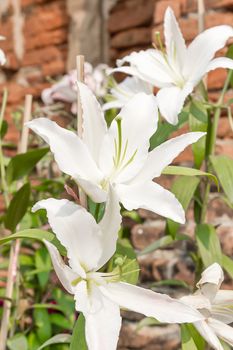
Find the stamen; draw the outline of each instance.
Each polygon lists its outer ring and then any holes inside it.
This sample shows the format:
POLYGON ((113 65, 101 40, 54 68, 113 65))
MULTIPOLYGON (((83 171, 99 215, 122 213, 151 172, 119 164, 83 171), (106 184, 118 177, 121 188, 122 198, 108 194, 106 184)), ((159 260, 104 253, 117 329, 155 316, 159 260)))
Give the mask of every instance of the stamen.
POLYGON ((72 281, 71 284, 73 286, 75 286, 83 280, 81 277, 78 277, 78 278, 72 281))

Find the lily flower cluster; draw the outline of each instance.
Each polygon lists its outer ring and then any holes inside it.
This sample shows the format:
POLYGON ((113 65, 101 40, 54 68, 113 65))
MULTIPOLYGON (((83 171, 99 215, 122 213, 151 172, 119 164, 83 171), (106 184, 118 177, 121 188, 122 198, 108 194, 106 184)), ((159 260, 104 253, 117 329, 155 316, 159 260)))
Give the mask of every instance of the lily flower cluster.
MULTIPOLYGON (((64 75, 60 81, 54 84, 49 88, 43 90, 41 96, 42 100, 45 105, 50 105, 60 101, 64 102, 71 103, 71 112, 76 115, 77 111, 77 85, 76 87, 77 74, 76 70, 71 70, 68 74, 64 75)), ((95 68, 89 63, 85 61, 84 68, 84 79, 85 83, 92 91, 95 95, 101 98, 105 95, 107 90, 106 81, 106 73, 109 67, 105 64, 98 64, 95 68)))
MULTIPOLYGON (((83 313, 85 320, 85 335, 89 350, 116 350, 121 324, 120 307, 136 311, 165 323, 193 323, 198 330, 215 349, 223 350, 217 336, 232 344, 232 338, 226 335, 230 326, 224 325, 233 321, 230 305, 232 305, 232 293, 217 291, 223 279, 221 269, 216 263, 203 272, 202 278, 198 285, 199 291, 193 296, 184 297, 179 300, 125 282, 124 277, 129 273, 124 259, 115 263, 115 268, 110 272, 106 268, 108 262, 114 255, 122 219, 120 204, 128 210, 144 208, 182 224, 185 222, 185 214, 182 206, 174 195, 154 181, 171 162, 188 146, 194 143, 204 136, 204 132, 190 132, 168 140, 150 151, 150 138, 156 132, 158 124, 158 109, 169 122, 174 124, 187 96, 202 77, 204 73, 219 66, 233 67, 232 61, 224 58, 212 59, 216 50, 224 45, 227 38, 233 34, 233 30, 227 26, 222 26, 208 30, 196 38, 187 49, 172 10, 168 9, 165 16, 166 53, 162 48, 134 53, 117 63, 129 62, 131 66, 114 69, 134 75, 112 89, 112 93, 116 100, 102 107, 97 100, 91 88, 80 82, 72 83, 72 95, 78 90, 82 111, 82 138, 73 132, 63 128, 47 118, 37 118, 26 124, 48 144, 61 171, 70 176, 93 202, 106 204, 103 217, 99 222, 83 206, 64 199, 58 200, 52 198, 40 201, 34 205, 33 210, 46 209, 49 223, 55 235, 67 251, 68 264, 66 264, 55 246, 48 241, 44 241, 49 251, 57 275, 65 289, 74 296, 76 310, 83 313), (108 127, 103 111, 113 107, 121 108, 119 113, 108 127), (156 98, 152 93, 155 85, 161 88, 156 98), (200 58, 200 48, 203 44, 204 53, 200 58)), ((70 81, 68 77, 49 92, 47 97, 52 99, 61 93, 70 81)))
POLYGON ((156 99, 160 112, 167 122, 174 125, 178 123, 178 115, 181 111, 184 105, 185 100, 190 94, 202 79, 208 72, 217 68, 226 68, 233 69, 233 62, 230 58, 222 57, 214 58, 216 52, 225 46, 227 40, 233 36, 233 27, 226 25, 221 25, 206 30, 197 36, 187 48, 178 24, 171 8, 167 8, 164 19, 164 30, 165 46, 164 48, 160 36, 156 33, 157 42, 155 48, 132 53, 122 59, 117 60, 118 67, 112 70, 112 72, 122 72, 138 78, 160 89, 157 94, 156 99), (128 62, 129 66, 123 64, 128 62))

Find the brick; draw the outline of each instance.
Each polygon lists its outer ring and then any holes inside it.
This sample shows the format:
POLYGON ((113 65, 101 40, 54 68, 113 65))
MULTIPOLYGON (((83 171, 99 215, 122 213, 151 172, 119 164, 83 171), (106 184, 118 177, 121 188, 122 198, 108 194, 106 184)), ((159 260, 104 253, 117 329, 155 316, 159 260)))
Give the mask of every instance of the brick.
POLYGON ((124 8, 113 12, 109 19, 108 25, 108 29, 110 33, 115 33, 127 29, 147 24, 151 24, 153 15, 154 1, 147 0, 139 3, 135 2, 132 7, 131 5, 128 9, 124 8))
POLYGON ((67 42, 68 38, 68 32, 66 28, 60 28, 50 31, 41 32, 37 35, 33 36, 29 36, 27 41, 25 43, 25 48, 27 51, 30 50, 43 47, 48 46, 58 45, 67 42))
POLYGON ((167 7, 171 7, 173 10, 175 14, 176 18, 180 17, 181 13, 181 1, 165 0, 164 1, 160 1, 155 3, 154 18, 154 23, 157 24, 163 22, 164 18, 165 10, 166 12, 167 7))
POLYGON ((210 71, 208 75, 207 81, 208 85, 208 89, 221 89, 223 86, 227 76, 227 71, 226 69, 222 69, 218 68, 220 69, 215 69, 214 71, 210 71))
POLYGON ((122 48, 134 46, 138 45, 147 44, 149 45, 151 42, 151 29, 149 28, 135 28, 117 34, 112 38, 111 42, 111 46, 114 48, 122 48))

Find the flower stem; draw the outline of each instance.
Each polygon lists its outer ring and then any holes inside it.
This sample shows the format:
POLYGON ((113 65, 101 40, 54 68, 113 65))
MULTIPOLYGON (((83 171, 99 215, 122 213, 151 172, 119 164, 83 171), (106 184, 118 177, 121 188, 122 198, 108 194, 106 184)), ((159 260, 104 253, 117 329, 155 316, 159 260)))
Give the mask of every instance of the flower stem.
MULTIPOLYGON (((6 179, 5 168, 3 150, 2 143, 2 139, 0 136, 0 167, 1 181, 1 185, 5 203, 6 207, 8 207, 9 203, 9 199, 8 188, 6 179)), ((3 120, 5 112, 8 94, 7 90, 5 89, 4 88, 3 94, 2 105, 0 115, 0 130, 1 132, 2 126, 3 120)))

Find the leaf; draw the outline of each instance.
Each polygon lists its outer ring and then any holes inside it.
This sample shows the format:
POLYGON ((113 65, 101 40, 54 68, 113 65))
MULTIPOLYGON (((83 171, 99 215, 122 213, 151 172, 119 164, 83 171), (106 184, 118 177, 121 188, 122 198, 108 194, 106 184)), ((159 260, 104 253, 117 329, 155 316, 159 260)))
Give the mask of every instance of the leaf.
MULTIPOLYGON (((200 168, 205 157, 206 147, 206 136, 203 137, 192 145, 192 147, 194 158, 194 163, 196 168, 198 169, 200 168)), ((190 114, 189 119, 189 123, 190 131, 194 132, 199 131, 206 132, 207 130, 207 123, 205 123, 201 122, 192 116, 192 114, 190 114)))
POLYGON ((23 230, 16 233, 0 239, 0 246, 11 241, 19 238, 23 239, 34 239, 42 241, 45 240, 43 239, 47 240, 56 246, 59 251, 63 256, 66 255, 66 250, 61 244, 52 232, 46 231, 38 229, 26 229, 28 230, 23 230))
POLYGON ((13 232, 15 231, 16 227, 25 214, 29 205, 30 195, 31 190, 30 189, 30 185, 31 184, 27 183, 21 187, 16 193, 12 199, 10 203, 9 207, 6 213, 5 220, 5 227, 13 232))
POLYGON ((190 113, 198 120, 203 123, 207 123, 208 122, 208 118, 205 107, 204 107, 202 102, 200 101, 192 101, 191 105, 190 106, 190 113))
POLYGON ((187 167, 177 166, 168 166, 163 170, 162 174, 167 175, 174 175, 193 176, 206 176, 212 181, 216 184, 217 187, 219 187, 218 178, 217 180, 216 176, 210 173, 206 172, 196 169, 187 167))
POLYGON ((170 279, 166 279, 168 280, 157 281, 159 282, 155 282, 150 286, 154 287, 165 286, 180 287, 188 289, 190 289, 189 285, 183 281, 182 280, 170 279))
POLYGON ((196 237, 197 243, 202 260, 206 268, 215 262, 218 262, 221 266, 222 264, 222 255, 220 243, 215 229, 212 225, 206 224, 199 224, 196 228, 196 237))
POLYGON ((223 268, 224 268, 231 278, 233 278, 233 260, 227 256, 223 254, 222 257, 222 264, 223 268))
MULTIPOLYGON (((200 179, 195 176, 191 177, 182 176, 180 177, 174 181, 172 186, 171 191, 176 197, 181 204, 184 210, 185 211, 186 211, 200 181, 200 179)), ((177 223, 169 219, 168 218, 167 223, 166 232, 174 238, 176 235, 179 228, 180 224, 177 223)))
POLYGON ((182 350, 199 350, 196 346, 196 345, 186 325, 184 324, 182 324, 181 327, 181 336, 182 350))
POLYGON ((170 236, 164 236, 154 242, 145 248, 140 252, 138 254, 139 256, 142 255, 150 253, 156 250, 164 247, 174 242, 174 239, 170 236))
POLYGON ((188 118, 188 113, 183 111, 184 112, 181 112, 179 116, 179 120, 178 124, 174 126, 168 123, 164 122, 163 122, 159 125, 156 131, 152 136, 150 140, 150 151, 151 151, 156 147, 162 143, 167 140, 171 133, 179 129, 180 128, 187 122, 188 118))
POLYGON ((18 333, 18 334, 7 340, 7 345, 10 350, 28 350, 28 344, 27 339, 24 334, 18 333))
POLYGON ((54 313, 50 315, 50 322, 55 325, 63 329, 72 330, 73 326, 73 323, 69 320, 63 315, 59 313, 54 313))
POLYGON ((0 133, 0 137, 2 140, 5 136, 8 130, 8 124, 6 120, 3 120, 2 123, 0 133))
POLYGON ((41 148, 39 149, 31 150, 25 153, 16 155, 12 158, 11 159, 7 168, 6 173, 8 183, 12 183, 12 182, 21 178, 24 176, 28 175, 33 169, 38 162, 48 153, 49 149, 50 148, 41 148))
POLYGON ((49 272, 41 272, 37 274, 37 279, 38 277, 39 283, 41 288, 44 289, 49 279, 50 272, 51 268, 51 262, 49 254, 46 248, 44 247, 42 247, 36 251, 35 256, 35 263, 36 269, 48 271, 49 272))
POLYGON ((52 329, 49 317, 48 311, 45 309, 34 309, 34 310, 33 314, 36 327, 36 331, 38 338, 41 342, 44 342, 50 338, 51 338, 52 334, 52 329))
POLYGON ((150 317, 146 317, 144 318, 140 321, 138 323, 136 330, 138 331, 144 327, 147 326, 153 326, 162 325, 162 323, 161 323, 154 318, 150 317))
POLYGON ((82 313, 80 313, 78 319, 75 324, 71 340, 70 349, 71 350, 88 350, 85 337, 85 319, 82 313))
POLYGON ((36 350, 41 350, 51 345, 58 344, 70 343, 71 339, 71 335, 67 334, 59 334, 54 336, 48 340, 36 350))
POLYGON ((212 156, 211 155, 210 160, 216 173, 218 177, 224 192, 226 196, 232 205, 233 205, 233 160, 226 156, 212 156))

